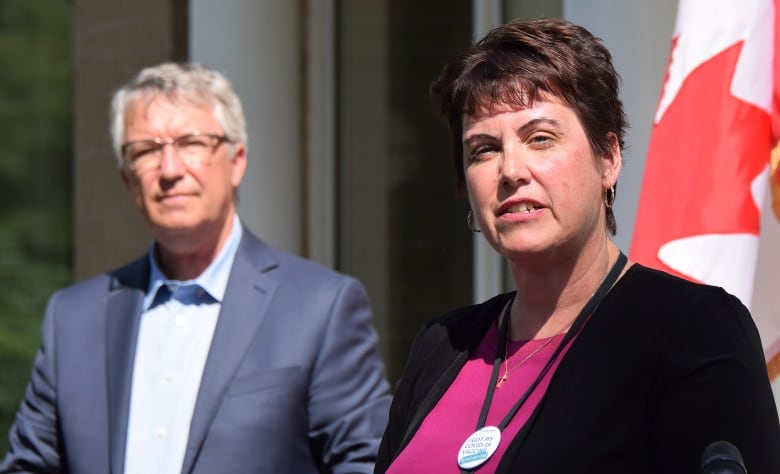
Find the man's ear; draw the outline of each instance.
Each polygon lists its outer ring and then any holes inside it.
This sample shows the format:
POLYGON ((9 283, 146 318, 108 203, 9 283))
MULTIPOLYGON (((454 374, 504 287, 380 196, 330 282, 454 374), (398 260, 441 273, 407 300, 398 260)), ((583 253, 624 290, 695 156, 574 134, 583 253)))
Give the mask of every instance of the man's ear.
POLYGON ((123 167, 119 171, 120 177, 125 187, 129 191, 133 191, 134 178, 131 176, 129 171, 123 167))
POLYGON ((233 187, 237 189, 241 182, 245 173, 247 164, 246 146, 242 143, 238 143, 234 145, 234 154, 231 161, 233 165, 232 170, 232 175, 231 179, 233 187))
POLYGON ((126 170, 122 169, 119 170, 120 177, 126 188, 130 189, 130 178, 126 175, 126 170))

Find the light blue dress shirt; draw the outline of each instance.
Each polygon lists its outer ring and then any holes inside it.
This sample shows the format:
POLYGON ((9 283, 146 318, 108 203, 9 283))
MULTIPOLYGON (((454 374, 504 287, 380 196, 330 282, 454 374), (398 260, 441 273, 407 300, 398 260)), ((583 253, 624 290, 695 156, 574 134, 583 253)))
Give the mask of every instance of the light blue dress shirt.
POLYGON ((166 279, 154 258, 155 244, 149 250, 151 273, 148 291, 145 298, 136 347, 126 445, 125 474, 180 473, 189 434, 190 423, 207 357, 233 262, 242 232, 242 227, 238 216, 234 216, 231 233, 214 261, 195 280, 179 281, 166 279))

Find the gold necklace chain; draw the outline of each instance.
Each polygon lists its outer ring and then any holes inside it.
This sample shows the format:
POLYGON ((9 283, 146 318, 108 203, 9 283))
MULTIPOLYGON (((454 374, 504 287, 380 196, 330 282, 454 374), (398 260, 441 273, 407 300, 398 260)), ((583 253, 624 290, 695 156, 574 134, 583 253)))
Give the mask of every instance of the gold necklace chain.
POLYGON ((537 353, 550 344, 557 334, 547 339, 541 346, 540 346, 529 354, 514 367, 510 370, 508 366, 508 351, 509 339, 507 336, 505 343, 504 373, 498 380, 496 384, 496 390, 508 379, 509 375, 519 368, 529 360, 537 353))

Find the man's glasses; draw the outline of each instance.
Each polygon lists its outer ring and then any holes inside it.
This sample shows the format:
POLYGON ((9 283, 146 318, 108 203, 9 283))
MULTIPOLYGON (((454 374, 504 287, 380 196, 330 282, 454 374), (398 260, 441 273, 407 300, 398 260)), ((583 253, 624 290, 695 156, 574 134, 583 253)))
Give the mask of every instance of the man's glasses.
POLYGON ((211 134, 194 131, 191 133, 173 138, 162 139, 158 138, 129 142, 122 145, 121 153, 127 167, 138 174, 153 170, 159 169, 163 155, 163 148, 169 144, 174 146, 178 156, 187 167, 195 167, 209 163, 211 158, 218 147, 225 142, 231 142, 226 135, 211 134))

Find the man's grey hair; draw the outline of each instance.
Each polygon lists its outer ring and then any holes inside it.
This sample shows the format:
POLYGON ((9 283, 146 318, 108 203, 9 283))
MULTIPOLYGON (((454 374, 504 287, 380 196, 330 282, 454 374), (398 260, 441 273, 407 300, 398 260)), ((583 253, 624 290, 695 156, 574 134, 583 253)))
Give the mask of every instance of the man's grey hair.
POLYGON ((110 110, 110 130, 113 150, 120 167, 123 162, 121 148, 125 138, 125 122, 127 109, 139 99, 147 103, 160 96, 168 100, 198 106, 213 107, 214 116, 231 142, 238 142, 247 145, 246 122, 241 102, 230 82, 222 73, 197 63, 176 63, 168 62, 143 69, 113 94, 110 110))

